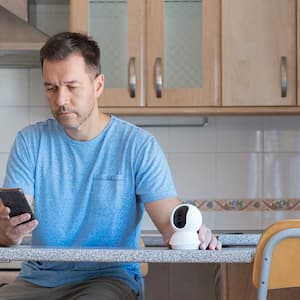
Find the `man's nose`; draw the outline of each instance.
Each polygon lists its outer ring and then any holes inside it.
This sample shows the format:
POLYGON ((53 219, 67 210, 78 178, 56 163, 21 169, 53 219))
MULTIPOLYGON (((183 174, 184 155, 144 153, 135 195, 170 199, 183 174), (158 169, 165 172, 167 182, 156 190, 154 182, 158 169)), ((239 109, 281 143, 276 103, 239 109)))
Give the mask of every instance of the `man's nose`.
POLYGON ((67 104, 69 102, 70 96, 68 90, 64 87, 60 87, 58 90, 57 95, 56 102, 58 106, 61 106, 67 104))

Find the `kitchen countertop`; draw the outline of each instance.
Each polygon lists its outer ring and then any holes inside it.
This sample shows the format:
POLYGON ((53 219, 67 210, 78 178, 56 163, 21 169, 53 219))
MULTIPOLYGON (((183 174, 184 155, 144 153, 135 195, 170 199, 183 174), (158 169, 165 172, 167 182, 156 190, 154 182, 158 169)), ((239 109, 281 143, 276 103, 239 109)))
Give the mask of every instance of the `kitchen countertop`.
POLYGON ((219 238, 224 246, 221 250, 173 250, 163 246, 163 241, 159 235, 151 235, 142 235, 146 245, 146 249, 123 249, 75 248, 49 248, 35 247, 28 245, 23 245, 11 247, 0 247, 0 261, 15 261, 34 260, 57 261, 68 261, 111 262, 141 262, 164 263, 249 263, 253 261, 255 254, 257 242, 259 238, 259 234, 220 234, 219 238))
POLYGON ((0 261, 20 261, 29 260, 62 261, 116 262, 141 262, 164 263, 248 263, 252 262, 255 255, 255 247, 228 247, 221 250, 173 250, 162 247, 156 248, 147 248, 138 250, 128 249, 108 249, 86 248, 43 248, 27 246, 18 246, 14 247, 0 247, 0 261))

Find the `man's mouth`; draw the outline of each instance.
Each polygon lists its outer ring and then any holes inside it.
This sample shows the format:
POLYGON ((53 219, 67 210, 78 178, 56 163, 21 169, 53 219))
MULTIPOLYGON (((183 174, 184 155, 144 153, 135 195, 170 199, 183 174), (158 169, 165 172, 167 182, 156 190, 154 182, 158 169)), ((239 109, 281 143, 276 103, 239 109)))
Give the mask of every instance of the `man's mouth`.
POLYGON ((58 109, 55 114, 58 117, 67 117, 71 115, 72 113, 73 115, 73 111, 66 110, 66 108, 64 107, 62 107, 58 109))
POLYGON ((59 112, 58 115, 61 116, 66 116, 71 114, 71 112, 59 112))

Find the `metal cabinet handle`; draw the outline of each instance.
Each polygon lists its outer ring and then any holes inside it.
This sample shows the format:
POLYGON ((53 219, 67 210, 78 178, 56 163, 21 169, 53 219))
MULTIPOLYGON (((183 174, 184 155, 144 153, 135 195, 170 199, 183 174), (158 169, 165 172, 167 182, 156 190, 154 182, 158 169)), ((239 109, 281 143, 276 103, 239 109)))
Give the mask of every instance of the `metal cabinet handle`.
POLYGON ((155 61, 155 80, 156 96, 157 98, 161 98, 162 96, 162 60, 159 56, 155 61))
POLYGON ((281 97, 283 98, 287 97, 287 84, 288 86, 287 77, 287 57, 285 56, 281 56, 280 72, 281 76, 281 97))
POLYGON ((136 94, 136 59, 135 57, 131 57, 129 60, 129 88, 130 96, 131 98, 135 98, 136 94))

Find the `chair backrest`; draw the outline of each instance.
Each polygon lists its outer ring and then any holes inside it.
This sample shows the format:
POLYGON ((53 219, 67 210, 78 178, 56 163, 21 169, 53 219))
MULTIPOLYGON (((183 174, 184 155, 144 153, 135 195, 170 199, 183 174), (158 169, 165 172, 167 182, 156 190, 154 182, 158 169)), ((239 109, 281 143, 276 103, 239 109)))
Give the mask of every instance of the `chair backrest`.
POLYGON ((268 277, 269 281, 265 283, 267 289, 274 289, 294 287, 300 287, 300 220, 296 219, 290 219, 277 222, 266 229, 263 233, 259 241, 257 246, 253 269, 253 283, 255 287, 259 288, 262 283, 260 279, 261 275, 262 265, 266 263, 270 263, 270 269, 268 272, 268 277), (265 253, 267 253, 271 243, 275 241, 275 247, 271 247, 272 250, 269 262, 265 253), (291 239, 291 228, 293 231, 293 236, 291 239), (265 249, 267 246, 267 251, 265 249))

